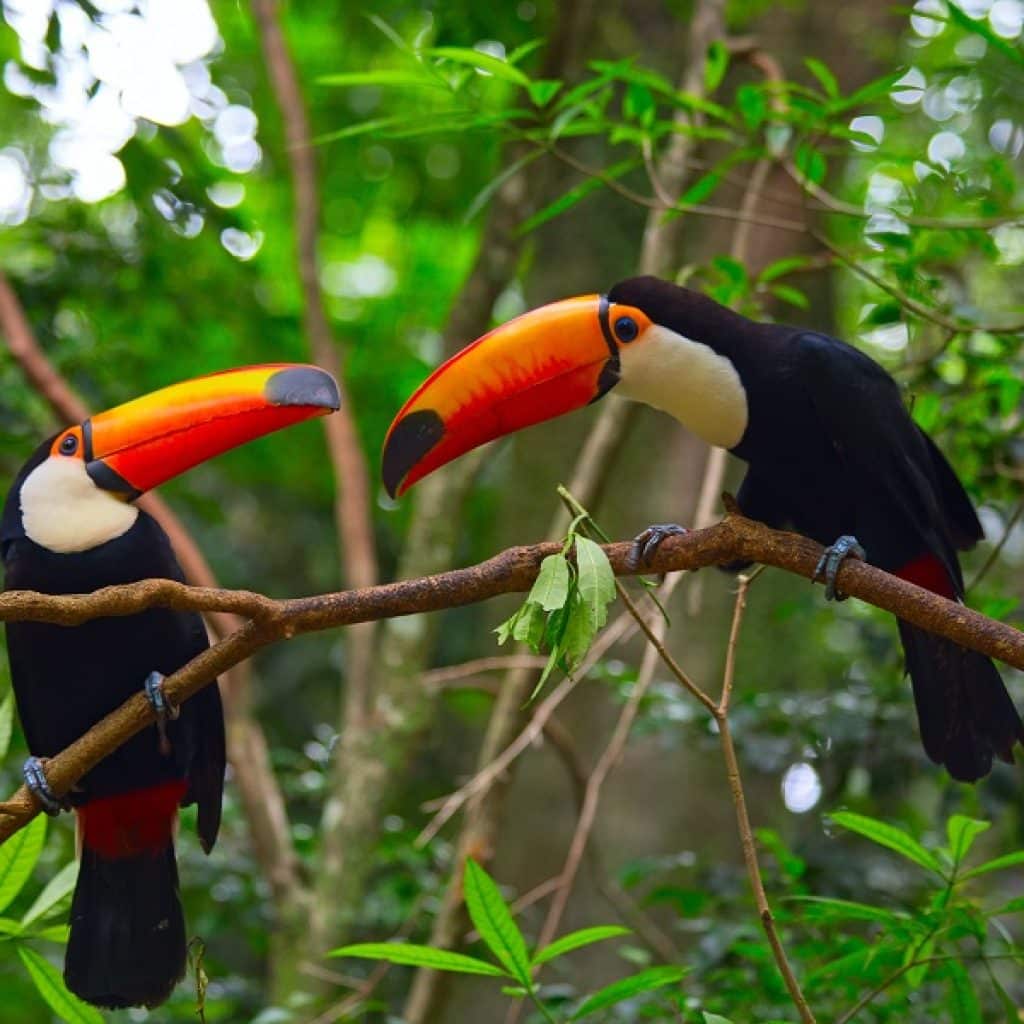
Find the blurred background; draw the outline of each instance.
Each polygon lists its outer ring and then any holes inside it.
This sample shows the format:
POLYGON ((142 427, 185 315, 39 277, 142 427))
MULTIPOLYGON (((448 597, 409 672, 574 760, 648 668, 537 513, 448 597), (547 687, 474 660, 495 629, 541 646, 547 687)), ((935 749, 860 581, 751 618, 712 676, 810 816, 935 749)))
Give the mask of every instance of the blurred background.
MULTIPOLYGON (((1024 337, 1024 64, 1022 0, 848 0, 681 0, 331 3, 320 0, 3 0, 0 52, 0 476, 9 480, 40 440, 74 417, 74 396, 97 410, 182 378, 254 361, 316 361, 342 375, 344 415, 264 439, 202 466, 161 490, 221 585, 288 597, 440 571, 564 530, 556 484, 571 484, 609 536, 625 540, 652 522, 710 523, 741 476, 663 415, 610 400, 500 443, 433 476, 395 504, 378 483, 379 448, 392 415, 432 366, 491 326, 547 300, 606 288, 641 270, 684 281, 753 316, 813 326, 859 345, 896 374, 917 419, 940 443, 979 506, 987 537, 964 567, 972 606, 1017 625, 1024 549, 1020 404, 1024 337)), ((498 879, 531 939, 540 931, 578 820, 580 795, 626 706, 637 711, 627 746, 602 787, 590 845, 560 928, 624 921, 634 935, 581 953, 544 976, 552 1000, 571 1000, 635 969, 669 960, 691 968, 681 987, 620 1002, 602 1020, 796 1020, 753 911, 717 738, 705 714, 631 638, 608 647, 522 756, 426 842, 416 841, 442 800, 507 746, 530 717, 536 658, 496 644, 493 629, 519 605, 514 599, 298 639, 271 648, 222 683, 228 700, 231 771, 224 831, 211 857, 201 855, 187 816, 178 848, 189 929, 205 942, 206 1020, 272 1023, 360 1019, 428 1024, 502 1019, 510 1003, 489 978, 452 981, 323 956, 345 942, 391 938, 460 945, 469 932, 451 877, 469 851, 498 879)), ((952 813, 989 821, 978 856, 1017 852, 1023 840, 1021 770, 1001 764, 976 787, 955 784, 923 755, 892 619, 856 602, 826 606, 818 588, 774 570, 754 582, 739 652, 732 722, 770 898, 818 1019, 837 1020, 884 981, 856 1020, 1016 1020, 1024 989, 1012 952, 1024 887, 1019 868, 986 874, 951 919, 922 868, 827 822, 841 807, 889 821, 939 848, 952 813), (939 959, 887 981, 912 955, 962 957, 964 979, 939 959), (861 914, 794 900, 811 894, 863 903, 861 914)), ((718 691, 736 583, 727 572, 687 574, 668 599, 670 649, 700 685, 718 691)), ((0 935, 0 1021, 36 1022, 52 1014, 14 949, 26 944, 59 965, 61 928, 41 937, 0 935)), ((17 919, 73 852, 72 823, 54 820, 35 871, 3 913, 17 919)), ((104 1015, 109 1021, 196 1020, 191 979, 165 1008, 104 1015)), ((12 792, 26 749, 15 727, 0 780, 12 792)), ((1024 684, 1004 671, 1020 707, 1024 684)))

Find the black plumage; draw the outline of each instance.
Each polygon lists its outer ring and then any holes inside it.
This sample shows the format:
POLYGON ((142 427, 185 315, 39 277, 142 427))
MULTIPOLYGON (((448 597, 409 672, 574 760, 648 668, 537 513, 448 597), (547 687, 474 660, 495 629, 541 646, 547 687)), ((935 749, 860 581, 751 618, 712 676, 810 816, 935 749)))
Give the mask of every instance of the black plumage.
MULTIPOLYGON (((170 749, 163 753, 156 727, 144 729, 86 774, 68 797, 79 813, 83 857, 72 909, 65 977, 70 990, 94 1004, 112 1007, 163 1002, 185 969, 185 935, 172 840, 176 804, 198 803, 198 830, 204 850, 211 849, 219 829, 225 762, 223 714, 217 685, 210 685, 181 707, 178 719, 166 723, 170 749), (103 809, 115 805, 138 819, 111 823, 103 809), (132 801, 126 793, 140 796, 129 804, 110 804, 112 798, 132 801)), ((97 619, 75 627, 23 622, 6 624, 7 644, 17 705, 30 751, 38 757, 54 756, 141 688, 152 670, 169 675, 209 646, 200 615, 154 608, 132 616, 97 619)), ((42 547, 26 535, 19 510, 19 491, 26 476, 49 456, 52 439, 40 447, 19 474, 7 498, 0 533, 6 587, 52 593, 78 593, 152 577, 184 579, 165 532, 142 510, 128 532, 91 549, 61 554, 42 547)))
MULTIPOLYGON (((621 282, 608 293, 611 301, 640 309, 655 323, 705 346, 732 362, 745 391, 748 419, 743 436, 731 451, 750 465, 737 497, 743 512, 772 526, 792 528, 825 545, 848 533, 858 537, 871 563, 958 601, 965 593, 956 551, 971 548, 983 533, 968 496, 944 456, 911 419, 893 377, 867 355, 839 340, 799 328, 752 321, 697 293, 648 276, 621 282)), ((1024 726, 991 660, 902 621, 900 629, 926 753, 958 779, 971 782, 990 772, 993 756, 1012 762, 1012 746, 1024 739, 1024 726)))

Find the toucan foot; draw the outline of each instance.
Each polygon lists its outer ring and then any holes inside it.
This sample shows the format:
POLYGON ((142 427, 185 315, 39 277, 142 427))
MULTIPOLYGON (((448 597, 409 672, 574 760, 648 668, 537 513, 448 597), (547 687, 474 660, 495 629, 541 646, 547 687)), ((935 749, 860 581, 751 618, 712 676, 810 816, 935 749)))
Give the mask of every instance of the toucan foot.
POLYGON ((67 805, 54 794, 47 781, 44 768, 44 761, 31 755, 24 763, 22 769, 23 780, 46 814, 53 816, 58 815, 67 805))
POLYGON ((662 543, 670 536, 683 536, 689 531, 679 524, 668 524, 653 524, 635 537, 631 554, 631 561, 634 566, 650 563, 662 543))
POLYGON ((816 567, 813 581, 825 580, 825 600, 843 601, 849 596, 836 591, 836 576, 843 561, 849 557, 866 560, 866 552, 855 536, 843 535, 825 549, 816 567))
POLYGON ((154 670, 145 680, 144 689, 147 699, 153 708, 156 715, 156 724, 159 736, 159 748, 162 755, 167 756, 171 753, 171 744, 167 734, 166 727, 167 721, 177 719, 180 713, 180 709, 169 702, 166 698, 163 691, 164 675, 154 670))

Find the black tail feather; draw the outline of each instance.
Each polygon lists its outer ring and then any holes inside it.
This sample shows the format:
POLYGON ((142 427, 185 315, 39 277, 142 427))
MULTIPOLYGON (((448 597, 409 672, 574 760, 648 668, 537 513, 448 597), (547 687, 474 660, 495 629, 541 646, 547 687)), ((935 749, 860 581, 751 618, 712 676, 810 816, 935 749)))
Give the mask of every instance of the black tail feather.
POLYGON ((155 1006, 165 1001, 185 971, 186 952, 185 925, 178 889, 178 877, 173 845, 169 843, 164 849, 111 860, 100 856, 96 851, 84 848, 70 915, 71 930, 66 954, 64 978, 69 990, 91 1004, 112 1009, 133 1006, 155 1006))
POLYGON ((1012 765, 1014 744, 1024 741, 1024 725, 995 666, 989 658, 900 620, 899 627, 906 658, 906 668, 911 678, 924 749, 932 761, 945 765, 951 776, 960 781, 973 782, 990 773, 994 756, 1012 765))

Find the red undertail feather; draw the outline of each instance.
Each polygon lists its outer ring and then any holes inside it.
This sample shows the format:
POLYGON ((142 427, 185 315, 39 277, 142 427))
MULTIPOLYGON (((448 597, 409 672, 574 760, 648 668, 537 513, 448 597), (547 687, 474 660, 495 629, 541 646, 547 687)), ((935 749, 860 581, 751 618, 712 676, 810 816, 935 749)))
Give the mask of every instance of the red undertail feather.
POLYGON ((171 840, 179 806, 188 784, 183 779, 92 801, 78 810, 83 846, 108 859, 116 859, 134 856, 144 852, 162 850, 171 840))
POLYGON ((897 570, 895 575, 909 582, 950 599, 956 600, 954 584, 947 570, 938 558, 931 554, 926 553, 897 570))

